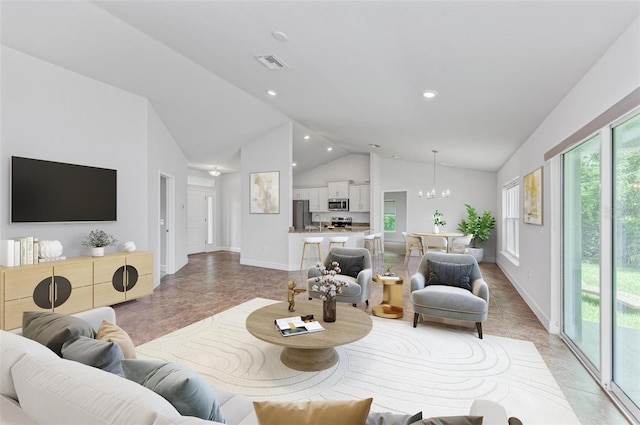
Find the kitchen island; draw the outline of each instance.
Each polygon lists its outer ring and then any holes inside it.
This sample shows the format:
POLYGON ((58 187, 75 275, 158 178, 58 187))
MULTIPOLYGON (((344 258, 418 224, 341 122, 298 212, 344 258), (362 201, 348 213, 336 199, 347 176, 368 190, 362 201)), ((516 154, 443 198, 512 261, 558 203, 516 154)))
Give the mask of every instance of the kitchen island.
MULTIPOLYGON (((370 228, 366 226, 352 226, 343 228, 339 227, 332 228, 323 227, 322 229, 310 230, 293 230, 289 232, 289 258, 288 262, 290 271, 299 270, 303 244, 305 238, 310 237, 322 237, 324 238, 321 244, 321 251, 324 259, 328 252, 329 242, 329 237, 340 236, 348 236, 349 238, 345 246, 350 247, 364 247, 364 237, 370 233, 370 228)), ((306 270, 313 265, 309 261, 303 267, 304 275, 306 278, 306 270)))

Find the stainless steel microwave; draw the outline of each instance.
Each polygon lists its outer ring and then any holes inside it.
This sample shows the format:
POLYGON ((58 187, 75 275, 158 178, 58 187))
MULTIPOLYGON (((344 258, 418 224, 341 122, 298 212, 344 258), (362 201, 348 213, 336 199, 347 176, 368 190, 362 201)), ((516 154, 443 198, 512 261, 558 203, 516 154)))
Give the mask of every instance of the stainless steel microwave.
POLYGON ((328 210, 331 211, 348 211, 349 209, 349 200, 347 199, 329 199, 328 202, 328 210))

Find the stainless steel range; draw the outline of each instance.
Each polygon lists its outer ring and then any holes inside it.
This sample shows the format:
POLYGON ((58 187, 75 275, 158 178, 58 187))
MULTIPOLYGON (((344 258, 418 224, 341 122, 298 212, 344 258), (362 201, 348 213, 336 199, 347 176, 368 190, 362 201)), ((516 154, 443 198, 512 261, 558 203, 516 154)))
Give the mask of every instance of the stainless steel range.
POLYGON ((352 224, 352 217, 333 217, 332 216, 331 221, 332 226, 337 227, 350 227, 352 224))

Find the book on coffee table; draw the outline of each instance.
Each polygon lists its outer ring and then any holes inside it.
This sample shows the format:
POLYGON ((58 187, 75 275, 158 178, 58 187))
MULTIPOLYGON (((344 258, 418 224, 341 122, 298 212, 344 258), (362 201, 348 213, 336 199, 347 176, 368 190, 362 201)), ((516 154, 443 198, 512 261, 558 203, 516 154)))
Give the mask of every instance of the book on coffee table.
POLYGON ((312 315, 307 316, 298 316, 279 319, 275 320, 276 329, 284 336, 299 335, 314 332, 323 331, 324 329, 320 323, 314 319, 312 315))
POLYGON ((401 277, 394 274, 377 274, 378 281, 379 280, 390 280, 399 281, 401 277))

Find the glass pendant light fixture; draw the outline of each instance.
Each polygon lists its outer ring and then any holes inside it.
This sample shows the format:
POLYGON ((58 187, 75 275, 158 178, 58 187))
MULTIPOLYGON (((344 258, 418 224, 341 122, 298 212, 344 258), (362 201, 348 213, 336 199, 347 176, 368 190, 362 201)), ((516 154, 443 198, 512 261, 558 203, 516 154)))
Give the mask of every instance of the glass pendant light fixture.
POLYGON ((434 156, 433 167, 433 186, 431 190, 425 193, 421 189, 418 193, 418 197, 421 198, 433 199, 438 198, 450 198, 450 191, 448 188, 444 190, 440 193, 436 192, 436 156, 438 152, 437 150, 432 150, 434 156))
POLYGON ((217 167, 213 167, 213 169, 209 171, 209 173, 210 175, 215 177, 220 176, 221 172, 219 171, 217 167))

